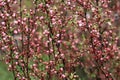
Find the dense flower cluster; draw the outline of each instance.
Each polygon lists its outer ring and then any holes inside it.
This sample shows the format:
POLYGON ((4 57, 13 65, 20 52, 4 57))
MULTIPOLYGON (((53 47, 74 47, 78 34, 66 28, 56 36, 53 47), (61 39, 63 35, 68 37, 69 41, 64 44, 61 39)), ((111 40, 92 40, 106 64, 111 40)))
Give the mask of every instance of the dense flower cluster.
MULTIPOLYGON (((118 45, 119 36, 118 32, 118 24, 120 20, 119 16, 114 17, 115 11, 112 10, 115 5, 112 5, 112 0, 38 0, 30 1, 29 7, 26 1, 28 0, 0 0, 0 50, 6 54, 5 60, 8 65, 8 69, 13 72, 14 80, 33 80, 31 79, 38 80, 79 80, 77 79, 84 80, 118 80, 120 75, 120 59, 120 55, 118 45)), ((119 10, 115 8, 116 9, 116 14, 119 10)), ((120 4, 116 4, 118 8, 120 4)))

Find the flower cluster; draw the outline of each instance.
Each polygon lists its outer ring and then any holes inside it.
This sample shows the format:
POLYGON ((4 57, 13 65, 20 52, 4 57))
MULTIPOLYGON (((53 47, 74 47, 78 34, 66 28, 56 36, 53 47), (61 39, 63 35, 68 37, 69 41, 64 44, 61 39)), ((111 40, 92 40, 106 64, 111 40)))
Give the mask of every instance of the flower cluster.
POLYGON ((8 70, 13 71, 14 80, 33 80, 31 79, 39 80, 75 80, 79 79, 90 80, 96 80, 100 79, 104 80, 108 79, 109 80, 118 80, 120 75, 119 66, 119 61, 120 55, 118 46, 118 42, 119 36, 117 33, 118 31, 115 24, 115 19, 112 18, 114 13, 112 10, 112 0, 39 0, 29 1, 29 4, 27 4, 27 0, 4 0, 0 2, 0 50, 6 54, 5 60, 8 65, 8 70))

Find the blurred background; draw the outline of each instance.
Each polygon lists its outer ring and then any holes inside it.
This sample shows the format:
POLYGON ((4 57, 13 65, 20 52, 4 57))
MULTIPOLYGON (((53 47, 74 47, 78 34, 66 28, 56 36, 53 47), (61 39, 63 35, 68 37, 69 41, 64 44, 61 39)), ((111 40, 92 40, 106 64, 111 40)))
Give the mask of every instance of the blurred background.
MULTIPOLYGON (((114 20, 113 24, 115 25, 118 31, 115 31, 119 34, 117 35, 120 35, 120 0, 111 0, 111 5, 110 3, 109 8, 111 8, 114 12, 113 16, 114 20)), ((12 72, 10 72, 8 71, 7 66, 3 60, 2 60, 4 56, 4 52, 0 51, 0 80, 13 80, 12 72)), ((28 8, 32 7, 32 1, 34 0, 23 0, 23 6, 27 8, 28 8)), ((120 46, 120 38, 118 41, 118 46, 120 46)), ((16 7, 16 6, 15 5, 15 7, 16 7)))

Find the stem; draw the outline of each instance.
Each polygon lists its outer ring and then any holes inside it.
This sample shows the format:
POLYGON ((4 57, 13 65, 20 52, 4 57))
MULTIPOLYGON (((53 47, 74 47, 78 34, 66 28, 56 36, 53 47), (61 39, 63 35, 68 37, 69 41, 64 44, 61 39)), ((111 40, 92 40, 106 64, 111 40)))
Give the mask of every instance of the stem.
MULTIPOLYGON (((12 48, 12 44, 10 44, 10 54, 11 60, 12 70, 14 78, 14 80, 17 80, 17 78, 15 74, 14 63, 13 52, 12 48)), ((10 25, 9 20, 6 20, 8 28, 10 34, 12 34, 11 30, 10 29, 10 25)), ((10 43, 12 43, 12 39, 10 37, 10 43)))
POLYGON ((35 10, 34 17, 36 16, 37 8, 37 1, 39 0, 35 0, 35 8, 34 12, 35 10))
POLYGON ((29 19, 28 17, 28 29, 27 42, 28 42, 27 47, 27 51, 28 49, 26 57, 27 58, 26 65, 27 78, 30 80, 29 71, 29 58, 30 54, 29 56, 30 50, 29 48, 30 44, 30 27, 29 22, 30 24, 29 19))
MULTIPOLYGON (((107 79, 109 80, 109 77, 105 75, 107 74, 101 69, 101 65, 99 63, 103 63, 99 60, 95 60, 96 62, 96 63, 98 70, 99 72, 99 70, 102 71, 102 72, 106 78, 107 79), (99 62, 99 61, 100 61, 101 62, 99 62)), ((93 52, 94 55, 97 56, 95 47, 93 42, 93 38, 94 37, 90 36, 90 42, 92 46, 93 52)), ((86 26, 89 33, 90 33, 90 30, 88 26, 88 21, 86 16, 87 10, 85 9, 84 11, 86 23, 86 26)), ((102 47, 102 43, 101 42, 101 47, 102 47)), ((110 76, 112 79, 113 80, 112 76, 110 76)), ((101 38, 101 35, 100 36, 101 38)), ((101 48, 101 49, 102 49, 102 48, 101 48)))
POLYGON ((96 6, 99 6, 99 0, 96 0, 96 6))
POLYGON ((13 67, 14 63, 12 53, 12 48, 10 46, 10 53, 11 61, 12 69, 14 70, 12 70, 14 78, 14 80, 17 80, 17 78, 15 74, 14 65, 13 67))
MULTIPOLYGON (((23 28, 21 23, 20 26, 20 27, 22 31, 22 53, 24 48, 24 47, 23 34, 23 28)), ((22 21, 22 0, 20 0, 20 21, 22 21)))
MULTIPOLYGON (((47 21, 47 26, 49 30, 50 34, 48 36, 48 41, 50 37, 52 39, 51 43, 53 51, 53 56, 55 60, 55 50, 54 41, 55 43, 53 36, 54 35, 52 29, 51 24, 51 20, 49 15, 49 11, 47 9, 46 3, 47 4, 46 0, 44 0, 45 6, 45 10, 47 15, 48 23, 47 21)), ((51 80, 52 79, 51 72, 50 73, 51 67, 50 65, 50 70, 48 72, 49 76, 48 75, 48 80, 51 80)), ((49 60, 51 56, 50 53, 50 43, 48 43, 49 53, 49 60)), ((56 64, 56 61, 55 62, 56 64)))

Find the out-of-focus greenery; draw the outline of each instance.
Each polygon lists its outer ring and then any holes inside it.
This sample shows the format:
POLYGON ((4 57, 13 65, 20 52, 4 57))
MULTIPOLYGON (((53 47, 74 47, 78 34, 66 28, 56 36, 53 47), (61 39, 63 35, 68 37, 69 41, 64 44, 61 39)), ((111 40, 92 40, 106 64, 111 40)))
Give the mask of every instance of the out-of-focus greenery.
POLYGON ((11 71, 10 73, 7 68, 7 65, 4 63, 6 62, 0 61, 0 80, 13 80, 13 76, 11 71))

